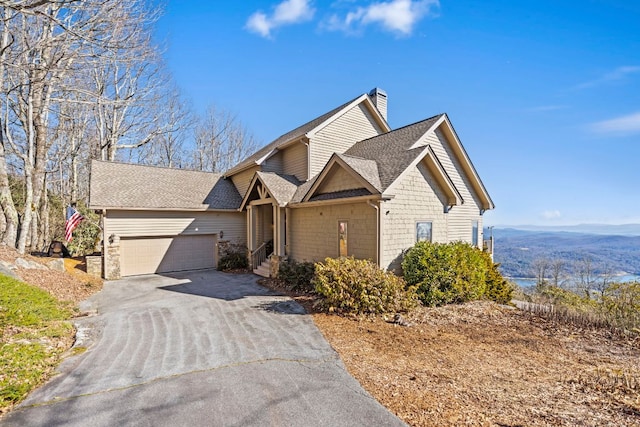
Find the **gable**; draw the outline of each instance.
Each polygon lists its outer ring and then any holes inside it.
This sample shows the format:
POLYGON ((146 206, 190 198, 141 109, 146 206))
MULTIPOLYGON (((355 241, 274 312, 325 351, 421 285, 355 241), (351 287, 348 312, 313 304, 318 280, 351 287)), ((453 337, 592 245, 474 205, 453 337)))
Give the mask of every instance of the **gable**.
POLYGON ((270 203, 274 202, 279 206, 284 207, 290 202, 301 183, 295 176, 258 171, 254 175, 246 193, 240 205, 240 210, 243 210, 247 204, 255 201, 266 202, 270 203))
POLYGON ((316 190, 314 194, 316 195, 336 192, 364 188, 363 182, 355 178, 352 174, 336 163, 331 168, 331 169, 316 190))
POLYGON ((431 167, 432 172, 438 172, 435 176, 444 177, 444 180, 439 179, 442 189, 449 187, 454 190, 450 197, 457 191, 456 198, 466 201, 474 201, 481 211, 493 209, 494 205, 465 150, 455 132, 446 114, 442 114, 431 118, 359 143, 347 151, 347 154, 376 160, 379 164, 382 183, 385 195, 392 194, 404 174, 427 154, 437 161, 431 167))
POLYGON ((450 207, 463 204, 464 200, 460 192, 457 188, 438 157, 430 146, 428 146, 425 157, 421 160, 421 164, 425 166, 433 178, 434 182, 442 192, 446 198, 446 202, 442 202, 445 206, 450 207))
MULTIPOLYGON (((368 116, 373 126, 385 131, 390 130, 385 118, 381 114, 368 94, 363 94, 348 102, 306 123, 291 131, 284 134, 275 140, 265 146, 232 168, 225 172, 225 176, 230 177, 246 169, 256 165, 262 166, 264 162, 277 153, 279 149, 283 148, 290 144, 297 142, 306 142, 316 134, 342 117, 357 106, 361 106, 368 111, 368 116)), ((363 135, 352 142, 368 137, 369 136, 363 135)), ((309 176, 314 176, 312 172, 309 176)))
POLYGON ((319 175, 313 178, 313 182, 302 198, 302 202, 322 199, 323 200, 364 196, 380 194, 380 183, 377 166, 374 161, 347 156, 338 154, 334 154, 319 175))
POLYGON ((379 122, 379 120, 372 110, 372 104, 368 101, 359 103, 331 122, 310 136, 310 175, 313 176, 319 173, 334 153, 343 153, 353 146, 357 142, 379 135, 387 131, 379 122))
POLYGON ((453 133, 452 129, 448 126, 447 122, 443 122, 437 129, 427 135, 427 139, 430 147, 441 162, 444 169, 450 178, 453 184, 461 193, 463 200, 473 200, 481 210, 492 209, 494 206, 464 149, 453 133))

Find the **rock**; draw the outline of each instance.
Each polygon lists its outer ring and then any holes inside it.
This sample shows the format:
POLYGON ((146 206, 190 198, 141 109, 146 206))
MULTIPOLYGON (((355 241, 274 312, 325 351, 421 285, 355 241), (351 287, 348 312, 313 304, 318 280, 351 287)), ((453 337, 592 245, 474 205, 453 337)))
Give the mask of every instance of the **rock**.
POLYGON ((7 262, 3 261, 0 261, 0 274, 2 274, 13 278, 17 280, 22 280, 17 274, 15 271, 16 270, 16 266, 7 262))
POLYGON ((51 269, 63 272, 65 272, 65 268, 64 259, 62 258, 56 258, 47 262, 47 266, 51 269))
POLYGON ((393 320, 387 322, 402 326, 412 326, 412 324, 406 321, 406 320, 401 314, 397 313, 394 316, 393 320))
POLYGON ((39 263, 32 261, 27 260, 23 258, 17 258, 15 262, 16 266, 26 269, 40 269, 44 270, 48 268, 47 267, 39 263))

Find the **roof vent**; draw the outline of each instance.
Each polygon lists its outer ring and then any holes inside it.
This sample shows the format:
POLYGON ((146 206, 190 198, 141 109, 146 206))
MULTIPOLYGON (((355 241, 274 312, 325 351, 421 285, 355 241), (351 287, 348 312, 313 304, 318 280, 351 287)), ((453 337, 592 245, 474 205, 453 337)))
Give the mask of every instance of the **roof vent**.
POLYGON ((375 88, 370 91, 369 95, 374 104, 385 120, 387 122, 387 95, 385 91, 379 88, 375 88))

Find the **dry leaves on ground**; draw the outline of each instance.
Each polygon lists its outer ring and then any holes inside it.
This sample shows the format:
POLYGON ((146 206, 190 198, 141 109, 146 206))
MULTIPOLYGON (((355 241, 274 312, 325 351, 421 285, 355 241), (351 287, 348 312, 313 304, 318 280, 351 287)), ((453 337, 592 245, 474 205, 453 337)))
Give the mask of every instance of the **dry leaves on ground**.
POLYGON ((475 302, 470 304, 432 308, 422 308, 405 317, 410 326, 404 327, 380 319, 355 319, 319 313, 313 315, 316 324, 339 354, 349 370, 375 398, 410 425, 417 426, 474 425, 485 426, 576 426, 640 426, 640 349, 637 343, 616 341, 597 331, 583 331, 550 322, 524 312, 487 302, 475 302))
MULTIPOLYGON (((86 267, 82 259, 68 258, 64 258, 65 272, 49 269, 27 269, 18 267, 16 271, 19 277, 25 282, 41 288, 47 291, 60 300, 66 301, 70 301, 76 304, 99 291, 102 287, 102 279, 91 276, 86 273, 86 267)), ((54 258, 39 257, 28 255, 21 255, 13 249, 5 246, 0 246, 0 260, 14 264, 17 258, 23 258, 30 261, 34 261, 45 265, 54 258)))

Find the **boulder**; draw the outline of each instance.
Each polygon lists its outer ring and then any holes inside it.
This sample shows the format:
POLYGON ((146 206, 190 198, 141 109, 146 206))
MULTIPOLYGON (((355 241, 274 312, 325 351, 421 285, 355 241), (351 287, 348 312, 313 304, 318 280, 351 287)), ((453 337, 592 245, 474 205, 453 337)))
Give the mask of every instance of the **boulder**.
POLYGON ((16 266, 7 262, 3 261, 0 261, 0 274, 2 274, 13 278, 17 280, 22 280, 17 274, 15 271, 16 270, 16 266))
POLYGON ((65 271, 65 267, 64 260, 63 258, 56 258, 47 262, 47 266, 51 269, 63 272, 65 271))
POLYGON ((21 268, 28 269, 38 269, 45 270, 48 268, 47 267, 39 263, 22 258, 17 258, 15 262, 16 266, 21 268))

